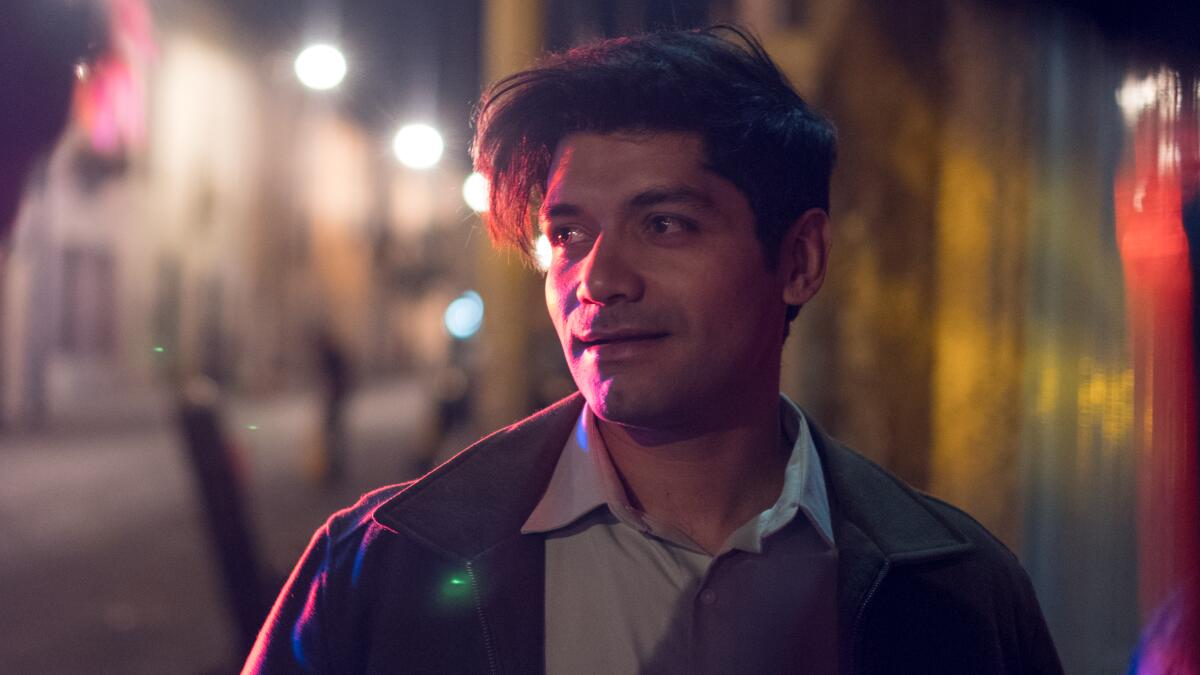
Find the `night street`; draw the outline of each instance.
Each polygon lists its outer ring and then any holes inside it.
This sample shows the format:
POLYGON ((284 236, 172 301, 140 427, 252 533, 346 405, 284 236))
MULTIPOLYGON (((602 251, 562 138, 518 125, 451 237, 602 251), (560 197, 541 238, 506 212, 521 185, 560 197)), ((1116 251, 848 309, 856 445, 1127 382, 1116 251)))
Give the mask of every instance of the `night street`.
POLYGON ((0 0, 0 675, 388 672, 740 672, 1200 674, 1200 68, 1200 2, 925 0, 570 0, 0 0), (367 501, 386 535, 351 511, 304 552, 324 522, 375 489, 412 481, 412 489, 386 506, 367 501), (435 467, 481 438, 473 451, 441 472, 435 467))
MULTIPOLYGON (((8 673, 213 673, 233 670, 232 635, 194 484, 165 406, 153 416, 144 414, 130 415, 115 409, 110 417, 129 420, 94 433, 84 428, 43 434, 15 433, 0 437, 0 532, 0 660, 8 673)), ((334 510, 349 504, 367 489, 411 477, 416 471, 416 437, 427 410, 418 387, 408 381, 369 387, 352 399, 349 413, 351 454, 347 478, 336 490, 312 486, 304 471, 317 407, 316 396, 282 395, 259 401, 234 400, 226 405, 226 426, 235 431, 250 473, 248 496, 261 553, 281 581, 317 526, 334 510)))

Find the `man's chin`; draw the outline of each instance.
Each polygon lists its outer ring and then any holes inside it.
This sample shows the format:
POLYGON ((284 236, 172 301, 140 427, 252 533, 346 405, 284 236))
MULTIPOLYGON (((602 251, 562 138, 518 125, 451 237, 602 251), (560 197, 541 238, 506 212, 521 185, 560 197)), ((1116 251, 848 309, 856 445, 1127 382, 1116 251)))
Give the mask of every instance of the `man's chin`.
POLYGON ((637 388, 610 381, 600 387, 582 390, 593 413, 605 422, 633 429, 656 430, 672 427, 681 422, 680 415, 686 416, 686 411, 677 410, 679 398, 661 390, 652 390, 645 388, 637 388))

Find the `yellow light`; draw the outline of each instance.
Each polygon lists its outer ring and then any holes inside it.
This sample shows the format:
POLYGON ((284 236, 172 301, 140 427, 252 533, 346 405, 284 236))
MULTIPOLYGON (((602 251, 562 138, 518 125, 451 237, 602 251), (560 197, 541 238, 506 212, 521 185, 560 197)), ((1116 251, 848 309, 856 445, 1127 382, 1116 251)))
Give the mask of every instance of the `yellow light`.
POLYGON ((343 79, 347 71, 347 65, 344 57, 338 49, 330 45, 319 44, 307 47, 297 57, 294 63, 294 70, 301 83, 310 89, 319 90, 327 90, 337 86, 343 79))
POLYGON ((396 134, 393 140, 393 151, 397 159, 406 166, 416 169, 425 169, 430 168, 437 164, 441 157, 444 149, 443 139, 438 131, 429 125, 421 124, 410 124, 401 128, 396 134))

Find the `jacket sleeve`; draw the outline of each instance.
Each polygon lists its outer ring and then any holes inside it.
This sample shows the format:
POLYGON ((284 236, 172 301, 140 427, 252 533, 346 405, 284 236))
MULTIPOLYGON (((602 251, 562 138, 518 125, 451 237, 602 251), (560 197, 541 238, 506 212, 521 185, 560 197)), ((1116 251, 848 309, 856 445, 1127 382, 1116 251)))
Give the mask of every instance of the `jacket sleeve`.
POLYGON ((242 670, 243 675, 266 673, 329 673, 330 660, 325 646, 321 623, 323 616, 322 606, 330 568, 330 527, 328 523, 315 533, 308 547, 292 572, 275 602, 242 670))

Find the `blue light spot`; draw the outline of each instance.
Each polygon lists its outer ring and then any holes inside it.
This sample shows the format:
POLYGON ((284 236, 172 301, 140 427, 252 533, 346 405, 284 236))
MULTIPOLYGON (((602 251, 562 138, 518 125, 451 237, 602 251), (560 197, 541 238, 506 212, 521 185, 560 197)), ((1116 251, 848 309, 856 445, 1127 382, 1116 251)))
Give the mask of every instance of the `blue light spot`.
POLYGON ((451 336, 461 340, 472 336, 481 328, 484 312, 484 305, 481 297, 476 291, 467 291, 450 303, 445 312, 444 321, 446 329, 451 336))
POLYGON ((308 670, 308 660, 304 651, 304 647, 299 630, 294 630, 292 638, 292 649, 293 655, 297 663, 304 669, 308 670))
POLYGON ((576 424, 575 441, 584 453, 588 453, 588 439, 585 426, 582 419, 576 424))

